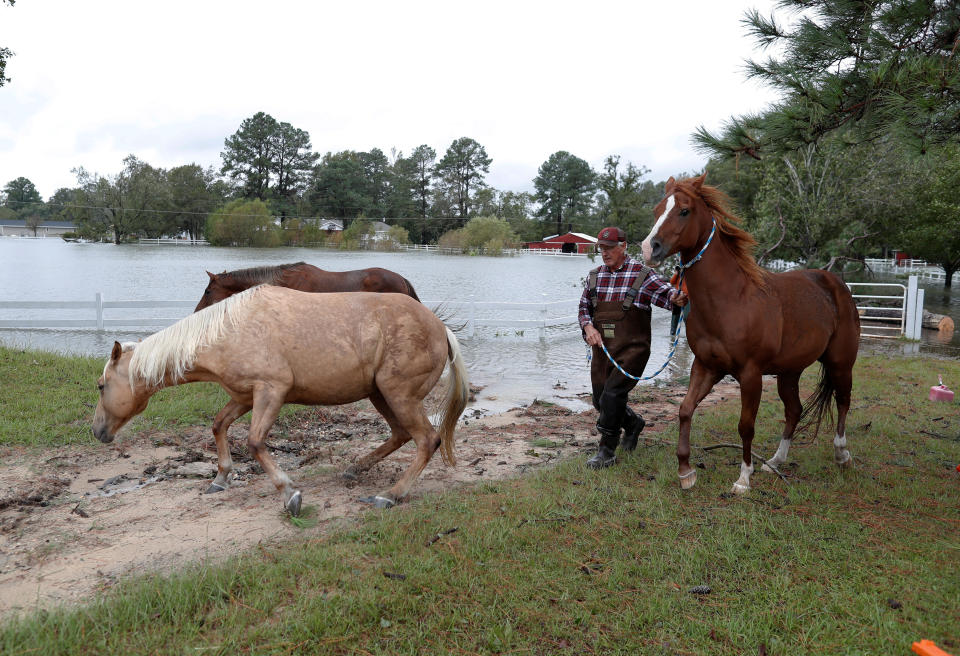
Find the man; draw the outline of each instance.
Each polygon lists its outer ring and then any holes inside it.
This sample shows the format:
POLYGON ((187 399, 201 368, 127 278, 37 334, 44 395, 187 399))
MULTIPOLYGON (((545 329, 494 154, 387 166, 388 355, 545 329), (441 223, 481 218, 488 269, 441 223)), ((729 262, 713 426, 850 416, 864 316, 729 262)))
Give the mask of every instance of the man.
POLYGON ((626 254, 626 234, 619 227, 608 227, 600 231, 597 242, 604 264, 591 271, 579 305, 579 320, 584 339, 592 348, 591 377, 594 405, 599 413, 597 423, 600 439, 598 453, 586 462, 590 468, 608 467, 616 463, 615 451, 620 441, 620 430, 624 430, 623 449, 632 451, 646 422, 627 405, 627 396, 638 382, 621 374, 601 350, 601 344, 605 344, 609 352, 629 374, 641 376, 650 354, 651 332, 651 304, 670 310, 674 304, 681 307, 687 302, 686 293, 675 289, 655 272, 626 254))

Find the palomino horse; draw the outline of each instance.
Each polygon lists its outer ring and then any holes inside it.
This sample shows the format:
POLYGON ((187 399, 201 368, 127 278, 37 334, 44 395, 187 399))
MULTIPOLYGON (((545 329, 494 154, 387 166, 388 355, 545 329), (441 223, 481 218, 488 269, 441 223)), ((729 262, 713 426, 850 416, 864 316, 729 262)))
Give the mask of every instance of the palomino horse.
POLYGON ((341 272, 327 271, 303 262, 273 266, 255 267, 216 274, 206 272, 210 280, 194 311, 200 310, 241 291, 260 284, 270 284, 308 292, 349 292, 356 291, 401 293, 419 299, 411 283, 405 278, 394 272, 380 268, 371 268, 341 272))
POLYGON ((731 222, 740 220, 730 212, 728 197, 718 189, 703 184, 706 174, 676 182, 671 177, 666 184, 665 197, 655 208, 656 223, 641 246, 646 263, 658 263, 679 252, 692 305, 687 322, 687 340, 695 356, 687 392, 681 405, 677 454, 682 488, 693 487, 697 475, 689 464, 691 419, 698 404, 725 375, 731 374, 741 385, 741 414, 738 428, 743 451, 740 477, 733 487, 733 493, 748 493, 753 469, 751 450, 764 373, 777 375, 778 393, 785 406, 785 421, 779 447, 767 465, 774 468, 786 461, 791 439, 799 422, 816 424, 817 430, 835 395, 838 412, 834 442, 834 461, 843 468, 853 463, 846 447, 845 422, 850 403, 853 368, 859 347, 859 318, 855 303, 845 283, 837 276, 824 270, 800 270, 774 274, 762 270, 752 257, 753 238, 731 222), (799 396, 799 379, 804 369, 819 359, 822 373, 815 393, 802 406, 799 396))
POLYGON ((413 438, 417 448, 415 460, 390 490, 373 498, 377 507, 389 507, 403 499, 438 447, 446 464, 454 464, 453 432, 469 396, 466 369, 456 338, 430 310, 406 295, 362 293, 313 294, 270 286, 255 287, 191 315, 138 343, 115 344, 98 383, 100 394, 92 430, 101 442, 110 442, 125 423, 144 410, 150 397, 163 387, 198 381, 218 382, 232 398, 214 419, 213 429, 218 455, 218 473, 207 492, 226 490, 232 466, 227 431, 232 422, 252 409, 248 446, 282 496, 285 508, 293 515, 299 514, 302 495, 269 455, 264 441, 283 404, 336 405, 368 398, 391 427, 391 438, 346 470, 348 476, 356 476, 413 438), (438 380, 448 359, 451 364, 451 383, 441 412, 438 431, 430 424, 422 401, 438 380))

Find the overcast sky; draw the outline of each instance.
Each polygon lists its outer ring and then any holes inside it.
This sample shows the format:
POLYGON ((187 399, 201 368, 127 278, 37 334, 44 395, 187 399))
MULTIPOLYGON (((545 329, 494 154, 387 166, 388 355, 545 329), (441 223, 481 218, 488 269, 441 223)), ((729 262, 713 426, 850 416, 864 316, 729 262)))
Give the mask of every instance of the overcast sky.
POLYGON ((567 150, 599 170, 608 154, 650 168, 653 181, 701 168, 707 160, 693 149, 689 137, 700 123, 714 130, 732 116, 760 110, 777 99, 769 90, 745 79, 743 60, 762 56, 740 22, 751 6, 770 14, 772 0, 688 0, 684 2, 603 1, 365 2, 206 0, 18 0, 14 8, 0 3, 0 45, 17 53, 7 64, 8 84, 0 89, 0 186, 22 175, 32 180, 45 199, 60 187, 75 185, 73 167, 110 175, 120 172, 123 158, 131 153, 157 167, 194 163, 219 169, 224 139, 236 131, 242 120, 261 110, 310 133, 314 151, 392 149, 408 153, 421 143, 432 146, 440 157, 453 140, 467 135, 482 144, 493 161, 486 182, 501 190, 530 190, 539 166, 555 151, 567 150))

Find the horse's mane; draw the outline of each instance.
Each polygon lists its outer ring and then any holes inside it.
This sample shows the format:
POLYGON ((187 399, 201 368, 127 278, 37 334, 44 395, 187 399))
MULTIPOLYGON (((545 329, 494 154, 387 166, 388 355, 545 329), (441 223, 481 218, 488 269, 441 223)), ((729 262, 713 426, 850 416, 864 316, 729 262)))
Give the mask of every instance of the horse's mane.
POLYGON ((306 265, 305 261, 273 266, 263 266, 241 269, 221 274, 230 276, 236 281, 242 284, 254 285, 263 284, 275 284, 279 283, 284 272, 289 269, 306 265))
POLYGON ((192 367, 199 352, 217 342, 232 328, 244 319, 251 300, 262 292, 262 287, 257 286, 234 295, 190 315, 165 329, 153 334, 134 346, 134 353, 129 364, 129 380, 132 388, 138 378, 151 387, 160 385, 168 373, 175 382, 180 380, 186 371, 192 367))
POLYGON ((753 255, 756 242, 752 236, 737 225, 742 220, 730 209, 731 201, 729 196, 717 187, 702 185, 698 191, 692 184, 694 178, 687 178, 677 182, 676 187, 691 197, 698 197, 702 199, 715 218, 719 235, 730 250, 741 269, 758 286, 764 286, 764 271, 757 263, 753 255))

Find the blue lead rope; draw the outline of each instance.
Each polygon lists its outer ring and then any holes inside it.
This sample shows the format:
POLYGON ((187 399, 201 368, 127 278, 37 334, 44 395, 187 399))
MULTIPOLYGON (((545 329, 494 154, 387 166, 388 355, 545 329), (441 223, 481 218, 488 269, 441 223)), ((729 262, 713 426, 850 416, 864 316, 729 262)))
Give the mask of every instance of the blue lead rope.
MULTIPOLYGON (((625 371, 622 367, 611 355, 602 341, 601 346, 604 353, 613 365, 625 376, 630 379, 638 381, 650 380, 658 376, 668 365, 674 356, 680 337, 680 330, 684 321, 685 313, 681 313, 677 326, 676 333, 670 350, 666 360, 662 366, 655 372, 649 376, 641 377, 635 376, 625 371)), ((678 292, 681 288, 682 282, 685 271, 694 264, 699 261, 710 244, 715 234, 717 225, 714 217, 712 229, 704 246, 695 257, 685 264, 681 262, 681 266, 677 283, 678 292)), ((588 353, 588 362, 592 356, 588 353)))

